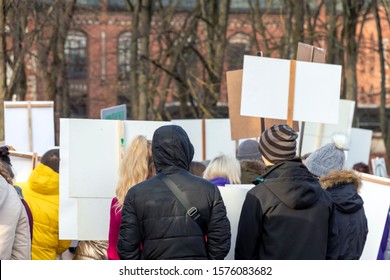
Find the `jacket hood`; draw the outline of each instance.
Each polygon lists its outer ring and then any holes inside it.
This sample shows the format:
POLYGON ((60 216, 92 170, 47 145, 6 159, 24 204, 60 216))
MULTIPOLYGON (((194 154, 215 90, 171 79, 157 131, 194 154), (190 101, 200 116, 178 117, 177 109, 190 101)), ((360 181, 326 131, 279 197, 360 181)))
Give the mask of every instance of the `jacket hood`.
POLYGON ((263 175, 265 187, 270 191, 281 201, 290 208, 295 209, 304 209, 308 208, 318 201, 323 191, 320 186, 316 177, 313 176, 299 159, 281 162, 273 166, 267 173, 263 175))
POLYGON ((360 178, 354 171, 350 170, 337 170, 331 172, 327 175, 320 178, 320 183, 322 187, 328 191, 331 195, 334 203, 337 209, 342 212, 347 213, 353 213, 361 209, 364 203, 362 199, 358 193, 362 184, 360 178))
POLYGON ((6 201, 9 193, 9 185, 7 181, 0 175, 0 211, 6 201))
POLYGON ((182 127, 175 125, 167 125, 159 128, 154 132, 152 143, 152 154, 157 173, 162 172, 166 174, 172 173, 176 168, 188 170, 194 155, 194 149, 187 134, 182 127))
POLYGON ((53 170, 49 167, 41 163, 39 163, 31 173, 28 180, 28 184, 31 189, 36 192, 41 194, 50 195, 59 195, 59 174, 53 170))

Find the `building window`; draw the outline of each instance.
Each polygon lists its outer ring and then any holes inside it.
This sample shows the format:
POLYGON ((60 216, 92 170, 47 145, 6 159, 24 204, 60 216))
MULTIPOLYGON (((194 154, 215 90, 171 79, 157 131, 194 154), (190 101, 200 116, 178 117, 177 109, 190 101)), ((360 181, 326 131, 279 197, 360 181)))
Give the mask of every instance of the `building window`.
POLYGON ((227 60, 227 66, 228 70, 233 70, 242 69, 243 65, 243 59, 244 55, 248 54, 252 54, 249 52, 251 51, 250 44, 249 36, 244 34, 239 33, 234 35, 230 38, 228 42, 227 53, 226 62, 227 60))
POLYGON ((67 73, 69 79, 87 79, 87 38, 85 34, 81 32, 77 31, 71 31, 68 35, 65 44, 65 55, 67 66, 67 73))
POLYGON ((120 80, 128 80, 130 76, 130 58, 131 54, 130 50, 131 40, 131 34, 130 32, 126 32, 122 34, 121 34, 118 41, 118 76, 120 80))

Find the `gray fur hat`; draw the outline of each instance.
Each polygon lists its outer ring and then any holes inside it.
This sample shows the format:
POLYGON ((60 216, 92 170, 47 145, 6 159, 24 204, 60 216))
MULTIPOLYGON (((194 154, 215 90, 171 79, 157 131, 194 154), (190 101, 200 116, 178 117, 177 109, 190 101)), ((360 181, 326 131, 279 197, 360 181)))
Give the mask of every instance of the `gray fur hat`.
POLYGON ((313 174, 317 176, 322 176, 327 175, 330 171, 335 170, 342 170, 344 165, 345 159, 345 155, 344 151, 346 142, 346 136, 339 134, 332 137, 332 143, 326 145, 322 147, 310 154, 310 156, 306 159, 305 164, 309 171, 313 174))

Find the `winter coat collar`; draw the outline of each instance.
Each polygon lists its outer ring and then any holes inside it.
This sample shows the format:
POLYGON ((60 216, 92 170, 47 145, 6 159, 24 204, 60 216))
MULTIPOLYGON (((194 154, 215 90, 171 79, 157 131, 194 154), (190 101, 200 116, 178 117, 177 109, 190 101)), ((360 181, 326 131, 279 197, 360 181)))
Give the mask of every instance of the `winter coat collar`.
POLYGON ((352 170, 337 170, 330 172, 328 175, 320 177, 320 183, 323 188, 326 189, 339 185, 344 184, 353 184, 355 187, 357 191, 359 191, 361 187, 362 183, 361 182, 361 178, 352 170))

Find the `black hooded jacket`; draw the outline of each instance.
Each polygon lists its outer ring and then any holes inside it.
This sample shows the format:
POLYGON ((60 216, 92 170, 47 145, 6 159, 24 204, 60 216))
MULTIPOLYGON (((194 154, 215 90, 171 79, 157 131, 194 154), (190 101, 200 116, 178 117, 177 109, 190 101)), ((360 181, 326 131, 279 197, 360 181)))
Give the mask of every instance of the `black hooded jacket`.
POLYGON ((226 214, 226 209, 217 186, 202 178, 193 175, 188 172, 194 153, 193 147, 186 133, 180 126, 170 125, 158 128, 153 136, 152 147, 152 153, 158 175, 139 184, 129 190, 125 199, 122 211, 122 218, 117 246, 118 253, 121 259, 223 259, 228 254, 230 247, 230 224, 226 214), (207 225, 203 232, 199 226, 190 216, 186 215, 186 210, 170 190, 161 180, 162 174, 168 176, 185 194, 192 205, 196 207, 207 225), (142 243, 142 251, 139 244, 142 243))
POLYGON ((362 254, 368 233, 367 220, 363 206, 364 202, 358 192, 361 186, 361 179, 351 170, 336 170, 320 178, 321 186, 331 194, 336 210, 336 222, 338 226, 339 245, 339 254, 338 259, 353 260, 359 260, 362 254))
POLYGON ((312 259, 319 260, 328 258, 333 259, 337 257, 338 244, 337 239, 337 230, 334 225, 333 206, 331 198, 321 187, 318 181, 298 159, 278 163, 262 176, 263 181, 249 191, 244 202, 239 223, 235 252, 235 259, 302 259, 307 260, 312 259))

